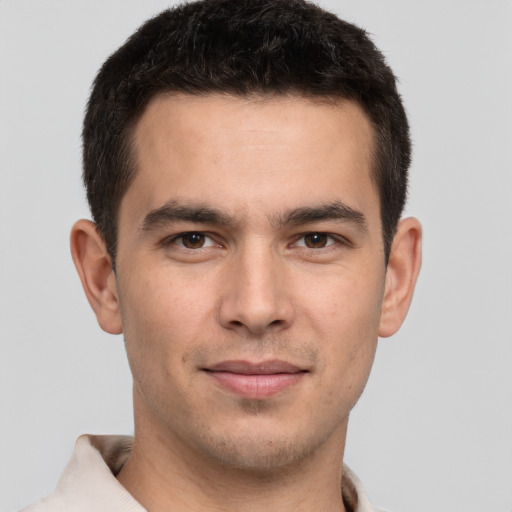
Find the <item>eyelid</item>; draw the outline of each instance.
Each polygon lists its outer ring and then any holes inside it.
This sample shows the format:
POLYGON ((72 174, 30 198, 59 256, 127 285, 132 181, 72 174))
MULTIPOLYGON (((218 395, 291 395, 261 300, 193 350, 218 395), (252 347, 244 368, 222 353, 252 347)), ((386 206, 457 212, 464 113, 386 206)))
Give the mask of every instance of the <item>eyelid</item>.
POLYGON ((332 235, 326 233, 312 232, 302 234, 299 238, 298 238, 294 244, 297 247, 303 247, 309 249, 317 250, 326 248, 331 246, 337 242, 332 235), (327 240, 325 245, 320 247, 308 247, 306 244, 306 237, 310 236, 312 235, 317 235, 326 236, 327 240))
POLYGON ((169 246, 173 245, 177 247, 182 250, 189 251, 199 251, 211 247, 219 247, 220 245, 214 238, 210 233, 202 231, 196 230, 191 230, 187 231, 181 232, 165 238, 162 242, 162 246, 169 246), (187 247, 183 244, 183 239, 186 235, 197 234, 204 236, 205 240, 211 241, 200 247, 195 249, 187 247), (177 242, 181 240, 181 244, 177 242))
MULTIPOLYGON (((167 237, 161 241, 161 246, 173 246, 180 250, 196 252, 213 247, 220 247, 224 245, 223 243, 218 241, 216 236, 209 232, 197 230, 187 230, 167 237), (198 234, 205 237, 206 244, 196 249, 187 247, 182 242, 183 238, 191 234, 198 234)), ((312 230, 301 233, 295 236, 289 247, 295 247, 310 251, 330 250, 336 245, 353 246, 352 242, 342 235, 329 232, 312 230), (306 246, 304 239, 309 235, 319 235, 326 236, 328 239, 326 246, 316 248, 306 246)))
POLYGON ((313 251, 326 250, 336 245, 341 245, 352 246, 352 243, 348 239, 341 235, 328 232, 320 231, 310 231, 299 234, 301 235, 295 237, 295 241, 290 245, 313 251), (305 243, 298 244, 299 241, 303 240, 309 235, 322 235, 327 237, 331 241, 324 246, 316 248, 307 247, 305 243))

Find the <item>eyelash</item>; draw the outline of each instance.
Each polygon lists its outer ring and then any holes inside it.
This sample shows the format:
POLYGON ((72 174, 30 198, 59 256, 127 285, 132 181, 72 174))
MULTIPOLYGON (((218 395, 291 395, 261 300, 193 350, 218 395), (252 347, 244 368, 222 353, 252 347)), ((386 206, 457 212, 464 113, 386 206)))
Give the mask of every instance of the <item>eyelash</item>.
MULTIPOLYGON (((339 238, 336 238, 335 236, 328 233, 320 232, 309 232, 301 235, 293 245, 306 249, 315 250, 326 249, 340 242, 339 238), (309 247, 306 241, 309 237, 320 237, 320 246, 316 247, 309 247), (296 244, 300 241, 304 242, 299 245, 296 244), (325 241, 325 245, 321 245, 323 241, 325 241)), ((313 244, 315 243, 313 240, 313 244)))
MULTIPOLYGON (((318 231, 302 233, 291 245, 305 250, 318 251, 322 249, 327 250, 331 249, 337 245, 344 245, 349 246, 351 245, 349 241, 343 237, 329 233, 318 231), (325 237, 326 241, 325 245, 317 247, 308 247, 306 244, 306 238, 315 236, 325 237), (299 240, 303 242, 302 244, 298 245, 299 240)), ((174 245, 183 250, 190 251, 198 251, 209 247, 220 246, 209 233, 200 231, 189 231, 187 232, 180 233, 164 240, 163 245, 167 246, 174 245), (195 235, 202 237, 203 241, 206 239, 210 240, 207 246, 203 244, 198 247, 187 247, 184 242, 185 237, 195 235)))
POLYGON ((219 246, 220 244, 216 243, 211 236, 207 233, 200 231, 189 231, 187 232, 180 233, 169 238, 163 241, 163 245, 167 246, 171 245, 175 245, 183 250, 197 251, 208 247, 219 246), (208 239, 212 242, 205 246, 201 245, 200 247, 194 248, 185 246, 184 241, 185 237, 193 235, 197 235, 204 239, 208 239))

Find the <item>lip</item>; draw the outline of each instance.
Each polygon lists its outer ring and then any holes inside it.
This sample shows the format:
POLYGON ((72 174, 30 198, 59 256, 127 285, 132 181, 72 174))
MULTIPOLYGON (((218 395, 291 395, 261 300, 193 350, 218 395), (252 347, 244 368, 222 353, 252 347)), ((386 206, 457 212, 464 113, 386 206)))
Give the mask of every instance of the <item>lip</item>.
POLYGON ((273 396, 297 384, 308 372, 288 362, 277 360, 262 361, 256 363, 240 360, 231 361, 225 361, 204 369, 205 373, 216 382, 219 386, 244 398, 261 399, 273 396))

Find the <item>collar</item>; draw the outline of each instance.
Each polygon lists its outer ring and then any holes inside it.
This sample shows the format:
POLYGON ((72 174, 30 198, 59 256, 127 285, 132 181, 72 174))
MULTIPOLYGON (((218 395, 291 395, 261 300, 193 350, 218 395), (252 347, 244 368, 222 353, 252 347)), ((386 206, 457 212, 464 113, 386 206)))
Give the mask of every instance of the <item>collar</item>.
MULTIPOLYGON (((87 512, 93 511, 124 512, 147 512, 117 480, 115 476, 120 470, 130 455, 134 439, 129 436, 103 436, 83 435, 77 440, 74 452, 59 481, 54 493, 36 504, 24 509, 20 512, 87 512)), ((350 512, 380 512, 370 504, 363 487, 356 475, 344 464, 341 489, 345 505, 350 512)))

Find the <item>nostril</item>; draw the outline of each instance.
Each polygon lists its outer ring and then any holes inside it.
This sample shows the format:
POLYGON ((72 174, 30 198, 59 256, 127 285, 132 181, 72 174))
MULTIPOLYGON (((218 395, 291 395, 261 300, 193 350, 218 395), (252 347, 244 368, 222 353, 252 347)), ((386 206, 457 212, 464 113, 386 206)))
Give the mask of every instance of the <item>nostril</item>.
MULTIPOLYGON (((280 326, 285 323, 284 322, 283 320, 278 319, 269 323, 267 327, 276 327, 280 326)), ((240 327, 245 325, 244 322, 236 320, 234 320, 230 322, 232 326, 240 327)))

